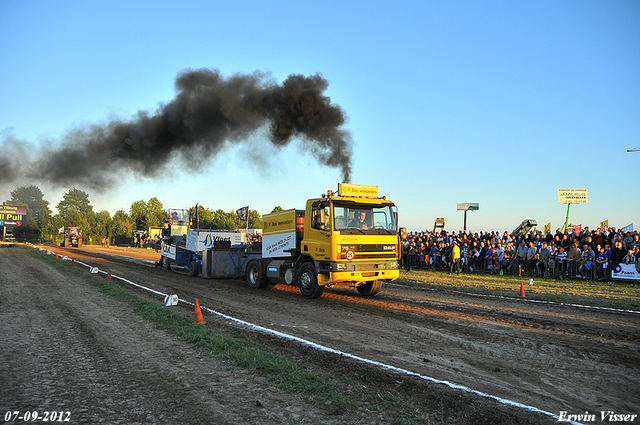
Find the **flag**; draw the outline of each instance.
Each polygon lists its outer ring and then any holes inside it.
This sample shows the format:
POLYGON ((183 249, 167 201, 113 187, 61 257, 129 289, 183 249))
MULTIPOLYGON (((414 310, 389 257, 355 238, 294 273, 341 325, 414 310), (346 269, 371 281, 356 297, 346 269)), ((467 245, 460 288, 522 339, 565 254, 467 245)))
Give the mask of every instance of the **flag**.
POLYGON ((630 223, 630 224, 626 226, 621 228, 624 232, 629 232, 633 231, 633 223, 630 223))
POLYGON ((600 231, 608 231, 609 226, 608 224, 608 220, 606 220, 600 223, 600 231))
POLYGON ((552 233, 550 232, 551 226, 551 222, 550 222, 544 225, 544 234, 546 235, 552 233))
POLYGON ((242 221, 247 221, 248 217, 248 211, 249 207, 248 206, 238 209, 236 212, 238 219, 242 221))
POLYGON ((58 229, 58 233, 60 234, 64 233, 64 227, 62 227, 58 229))
POLYGON ((576 233, 580 233, 582 230, 582 224, 577 224, 579 225, 575 225, 574 228, 576 233))
POLYGON ((193 222, 198 223, 198 204, 196 204, 194 211, 192 216, 193 222))

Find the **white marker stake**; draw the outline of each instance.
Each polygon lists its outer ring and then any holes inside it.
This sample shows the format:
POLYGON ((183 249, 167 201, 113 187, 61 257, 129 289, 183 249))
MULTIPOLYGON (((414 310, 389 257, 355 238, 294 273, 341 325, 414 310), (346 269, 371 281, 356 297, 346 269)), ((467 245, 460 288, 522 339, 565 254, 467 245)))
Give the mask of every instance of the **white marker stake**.
POLYGON ((179 301, 178 295, 166 295, 164 299, 164 305, 167 306, 173 306, 178 304, 178 299, 179 301))

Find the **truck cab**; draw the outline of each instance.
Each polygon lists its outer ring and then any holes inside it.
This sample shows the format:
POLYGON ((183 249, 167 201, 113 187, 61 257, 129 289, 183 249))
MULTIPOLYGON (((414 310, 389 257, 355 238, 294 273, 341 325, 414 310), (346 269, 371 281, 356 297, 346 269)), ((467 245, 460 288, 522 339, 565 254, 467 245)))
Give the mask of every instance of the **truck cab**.
POLYGON ((299 274, 301 290, 307 289, 312 292, 321 291, 320 287, 343 286, 355 286, 362 295, 373 295, 381 290, 382 281, 398 279, 399 240, 397 224, 397 209, 392 201, 377 197, 377 186, 350 185, 340 184, 337 193, 329 192, 323 198, 307 200, 305 215, 311 219, 305 222, 304 234, 301 244, 301 263, 309 263, 308 269, 317 276, 299 274))

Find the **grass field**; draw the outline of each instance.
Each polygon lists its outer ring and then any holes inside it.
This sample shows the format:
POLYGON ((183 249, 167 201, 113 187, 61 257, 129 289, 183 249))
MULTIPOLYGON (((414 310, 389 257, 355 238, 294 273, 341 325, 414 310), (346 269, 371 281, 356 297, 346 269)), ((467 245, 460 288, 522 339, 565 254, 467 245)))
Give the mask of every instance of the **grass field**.
POLYGON ((413 270, 409 272, 401 270, 399 281, 409 282, 422 285, 434 289, 463 291, 464 292, 519 297, 521 282, 523 283, 526 297, 537 300, 635 310, 640 310, 640 283, 632 281, 628 282, 608 282, 577 280, 561 280, 534 278, 531 285, 530 277, 505 276, 475 273, 463 273, 459 276, 448 274, 442 271, 413 270))

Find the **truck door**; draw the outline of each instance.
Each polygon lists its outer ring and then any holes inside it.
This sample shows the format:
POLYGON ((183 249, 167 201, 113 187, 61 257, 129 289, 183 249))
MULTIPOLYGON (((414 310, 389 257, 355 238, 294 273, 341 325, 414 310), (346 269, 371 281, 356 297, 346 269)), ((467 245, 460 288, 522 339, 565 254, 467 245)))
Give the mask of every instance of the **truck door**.
POLYGON ((330 203, 319 201, 313 203, 311 209, 310 225, 305 230, 305 235, 303 241, 302 251, 309 254, 318 261, 331 261, 331 241, 332 221, 330 203))

